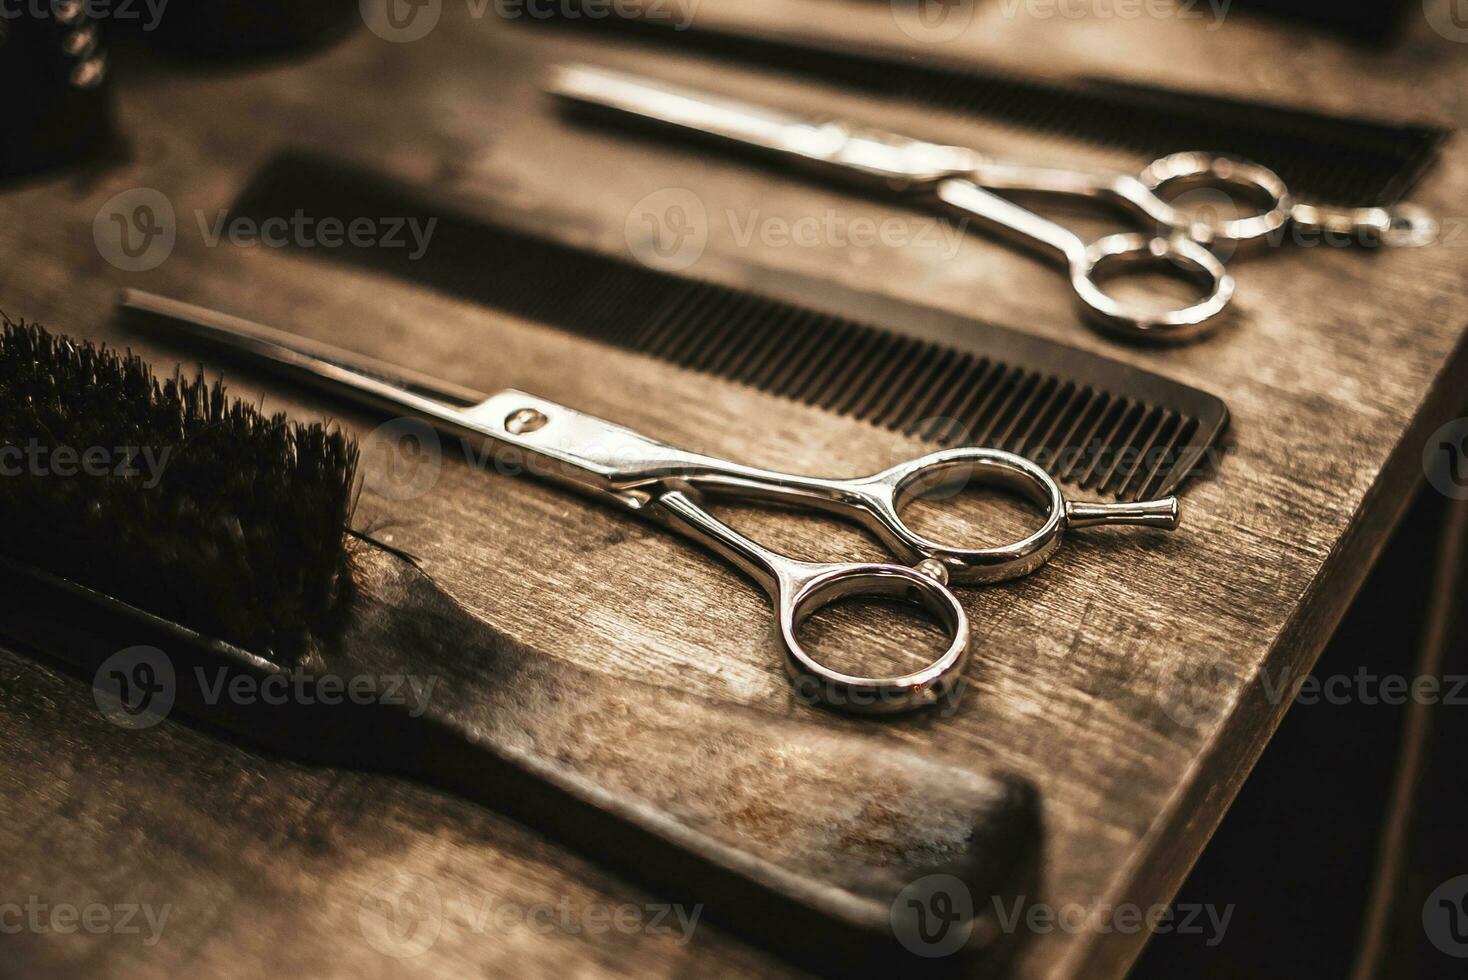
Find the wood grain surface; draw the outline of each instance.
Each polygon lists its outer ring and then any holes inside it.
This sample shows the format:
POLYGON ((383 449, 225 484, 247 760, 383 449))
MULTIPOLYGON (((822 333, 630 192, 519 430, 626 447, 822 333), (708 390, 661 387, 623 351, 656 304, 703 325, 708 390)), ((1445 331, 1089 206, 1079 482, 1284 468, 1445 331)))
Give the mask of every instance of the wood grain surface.
MULTIPOLYGON (((709 242, 691 272, 738 283, 741 265, 775 266, 999 322, 1135 363, 1225 397, 1233 411, 1232 437, 1213 474, 1187 488, 1179 532, 1077 532, 1048 567, 1021 581, 963 592, 978 644, 964 699, 952 715, 876 723, 829 716, 832 729, 863 727, 950 761, 1016 771, 1044 795, 1048 850, 1039 899, 1056 907, 1167 903, 1285 711, 1260 680, 1308 671, 1421 477, 1424 442, 1464 398, 1467 168, 1458 136, 1413 197, 1445 220, 1445 242, 1413 252, 1298 247, 1238 262, 1237 321, 1211 341, 1172 352, 1120 348, 1078 325, 1063 280, 1028 257, 972 235, 943 248, 900 242, 855 245, 833 232, 808 246, 742 230, 808 218, 837 229, 857 218, 891 219, 913 239, 930 219, 699 152, 567 125, 536 92, 542 66, 558 59, 597 59, 773 101, 851 113, 872 123, 1051 161, 1136 166, 1142 161, 749 73, 474 17, 449 1, 438 29, 420 42, 393 45, 366 32, 311 59, 225 72, 120 59, 121 121, 132 142, 129 159, 105 168, 31 183, 0 194, 0 308, 70 333, 134 346, 164 367, 187 355, 124 331, 110 311, 117 289, 132 285, 200 302, 485 391, 513 384, 683 446, 765 466, 824 474, 872 471, 918 449, 875 429, 296 251, 209 244, 205 231, 263 161, 285 147, 316 147, 460 193, 561 216, 550 233, 624 252, 646 196, 681 187, 702 204, 709 242), (177 216, 173 255, 151 272, 121 272, 94 244, 94 218, 115 195, 143 187, 164 193, 177 216)), ((500 816, 395 779, 299 766, 246 751, 172 721, 141 732, 120 731, 99 716, 88 686, 20 657, 1 658, 0 844, 8 870, 0 901, 169 905, 162 936, 23 931, 0 946, 0 967, 13 974, 150 975, 785 975, 791 968, 703 923, 692 933, 585 929, 582 910, 654 904, 651 896, 500 816), (384 954, 362 912, 400 875, 419 875, 443 901, 436 942, 408 960, 384 954), (579 912, 547 930, 480 916, 485 904, 567 906, 579 912)), ((778 712, 799 712, 770 639, 768 605, 736 572, 674 538, 558 490, 472 469, 451 447, 410 495, 367 415, 340 418, 369 441, 360 521, 412 554, 467 608, 547 656, 778 712)), ((1464 117, 1465 49, 1419 23, 1393 53, 1373 54, 1232 14, 1217 31, 1184 19, 1044 18, 982 4, 971 30, 942 49, 1046 71, 1084 71, 1456 126, 1464 117)), ((1032 935, 1016 969, 1023 976, 1121 976, 1146 938, 1139 931, 1053 929, 1032 935)), ((927 42, 894 31, 888 4, 759 0, 698 13, 900 42, 920 56, 927 42)), ((838 524, 742 509, 730 517, 799 557, 865 557, 881 549, 838 524)), ((232 373, 235 390, 306 417, 339 408, 232 373)), ((870 656, 914 657, 905 641, 870 656)))

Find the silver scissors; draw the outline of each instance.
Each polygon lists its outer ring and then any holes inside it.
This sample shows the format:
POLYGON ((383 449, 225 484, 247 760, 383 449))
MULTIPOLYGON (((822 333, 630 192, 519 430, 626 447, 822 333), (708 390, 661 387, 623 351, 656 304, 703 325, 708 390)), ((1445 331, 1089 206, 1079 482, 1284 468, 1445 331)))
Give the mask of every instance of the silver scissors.
POLYGON ((1233 296, 1235 281, 1209 248, 1261 242, 1293 221, 1337 232, 1365 227, 1386 231, 1420 219, 1375 208, 1336 212, 1295 204, 1285 183, 1267 167, 1229 157, 1196 152, 1175 153, 1153 162, 1138 175, 1046 168, 995 160, 967 147, 938 144, 847 124, 838 120, 804 117, 610 69, 573 64, 556 68, 548 89, 558 97, 758 148, 900 194, 933 197, 1019 243, 1062 260, 1082 313, 1097 326, 1127 339, 1178 343, 1197 338, 1213 327, 1233 296), (1156 230, 1152 233, 1108 235, 1092 242, 994 192, 1028 192, 1114 202, 1156 230), (1161 266, 1199 285, 1204 296, 1190 306, 1159 312, 1113 298, 1100 287, 1098 276, 1161 266), (1173 205, 1159 192, 1170 185, 1230 189, 1239 197, 1262 204, 1256 214, 1204 221, 1173 205))
POLYGON ((800 691, 833 707, 864 714, 896 713, 938 703, 959 680, 970 650, 967 615, 947 582, 993 582, 1027 574, 1049 560, 1066 529, 1102 525, 1139 525, 1172 530, 1179 522, 1177 498, 1135 503, 1084 503, 1068 501, 1050 474, 1024 457, 995 449, 959 448, 936 452, 859 479, 821 479, 760 469, 669 446, 612 423, 514 389, 483 397, 422 380, 396 380, 386 371, 359 369, 347 353, 315 344, 308 353, 298 338, 212 310, 129 289, 122 297, 123 307, 159 317, 196 336, 287 372, 305 382, 379 409, 416 416, 450 437, 492 439, 499 458, 524 472, 566 485, 680 533, 720 555, 763 587, 772 603, 789 675, 800 691), (801 623, 815 611, 835 601, 852 597, 896 600, 918 606, 943 627, 948 637, 945 650, 924 668, 899 676, 861 677, 830 669, 805 650, 796 635, 801 623), (909 564, 806 562, 771 551, 711 515, 699 502, 706 495, 817 509, 850 520, 874 533, 909 564), (951 548, 910 530, 899 514, 913 497, 939 487, 954 487, 972 479, 1012 489, 1038 504, 1047 514, 1040 529, 1002 548, 951 548))

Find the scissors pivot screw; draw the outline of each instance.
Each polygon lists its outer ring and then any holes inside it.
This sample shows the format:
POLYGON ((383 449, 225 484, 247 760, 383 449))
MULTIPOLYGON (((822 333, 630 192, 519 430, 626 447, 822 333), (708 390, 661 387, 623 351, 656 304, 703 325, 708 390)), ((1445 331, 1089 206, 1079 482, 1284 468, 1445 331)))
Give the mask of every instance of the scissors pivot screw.
POLYGON ((544 413, 532 408, 522 408, 510 414, 506 419, 504 424, 507 431, 513 434, 527 434, 538 430, 548 423, 549 419, 544 413))

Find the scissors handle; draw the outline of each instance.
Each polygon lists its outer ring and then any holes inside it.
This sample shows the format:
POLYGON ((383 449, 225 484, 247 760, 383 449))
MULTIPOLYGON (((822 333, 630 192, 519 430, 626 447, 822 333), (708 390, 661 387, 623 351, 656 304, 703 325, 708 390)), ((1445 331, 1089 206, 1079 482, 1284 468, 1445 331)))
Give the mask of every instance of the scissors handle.
POLYGON ((1116 197, 1133 209, 1158 223, 1159 228, 1171 233, 1180 233, 1205 246, 1230 248, 1262 243, 1292 220, 1295 204, 1286 183, 1272 170, 1261 165, 1225 155, 1191 151, 1168 154, 1152 162, 1134 179, 1121 177, 1116 186, 1116 197), (1187 209, 1176 208, 1161 192, 1169 188, 1179 191, 1200 190, 1227 199, 1200 202, 1204 206, 1187 209), (1230 211, 1240 203, 1254 208, 1253 212, 1230 218, 1198 214, 1218 204, 1220 211, 1230 211))
POLYGON ((1064 262, 1081 313, 1096 326, 1125 339, 1157 343, 1183 343, 1205 335, 1220 324, 1220 317, 1232 299, 1236 284, 1221 262, 1206 249, 1187 236, 1153 237, 1141 234, 1110 235, 1088 243, 1069 230, 964 178, 947 178, 935 189, 939 200, 997 230, 1012 240, 1064 262), (1171 310, 1158 310, 1117 299, 1102 289, 1100 277, 1159 268, 1199 286, 1204 296, 1194 304, 1171 310))
POLYGON ((1172 531, 1179 525, 1180 509, 1176 497, 1129 503, 1078 502, 1067 500, 1057 481, 1042 467, 1019 455, 992 448, 962 447, 939 451, 902 463, 869 477, 851 482, 851 493, 864 497, 866 508, 880 519, 882 537, 896 553, 906 559, 926 558, 945 565, 950 580, 959 583, 991 583, 1029 574, 1051 558, 1067 529, 1100 526, 1143 526, 1172 531), (976 548, 948 545, 917 533, 902 520, 901 512, 911 501, 935 492, 951 493, 970 485, 986 485, 1009 490, 1039 506, 1046 516, 1041 526, 1024 538, 1003 546, 976 548))
POLYGON ((788 672, 799 696, 851 713, 871 715, 903 713, 940 703, 960 680, 969 655, 970 632, 967 617, 959 601, 947 586, 944 566, 925 562, 922 570, 900 565, 876 563, 815 563, 800 561, 770 551, 712 516, 683 491, 672 490, 657 496, 645 514, 697 541, 734 564, 765 589, 773 605, 788 672), (831 669, 805 649, 798 636, 800 625, 816 611, 836 601, 853 599, 895 600, 917 606, 943 627, 948 640, 942 652, 923 668, 901 675, 866 677, 831 669))
POLYGON ((1047 561, 1059 545, 1065 529, 1101 526, 1141 526, 1172 530, 1180 523, 1177 497, 1133 503, 1076 502, 1067 500, 1058 482, 1043 468, 1018 454, 986 447, 959 447, 931 453, 893 466, 871 476, 852 479, 825 479, 764 471, 732 464, 685 475, 680 481, 702 494, 763 501, 822 510, 867 528, 904 562, 914 566, 933 561, 945 569, 947 580, 957 583, 989 583, 1026 575, 1047 561), (906 523, 901 514, 912 501, 933 493, 952 493, 971 485, 987 485, 1014 492, 1042 509, 1046 519, 1038 529, 1012 544, 993 547, 970 547, 943 543, 920 534, 906 523))

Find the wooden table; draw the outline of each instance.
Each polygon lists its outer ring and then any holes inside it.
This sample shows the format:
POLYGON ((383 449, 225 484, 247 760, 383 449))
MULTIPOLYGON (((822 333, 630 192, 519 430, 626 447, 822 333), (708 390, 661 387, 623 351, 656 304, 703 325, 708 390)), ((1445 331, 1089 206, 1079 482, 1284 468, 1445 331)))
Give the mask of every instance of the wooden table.
MULTIPOLYGON (((926 220, 725 159, 566 125, 535 91, 540 68, 551 60, 594 57, 797 105, 809 103, 957 141, 1003 138, 1012 152, 1119 166, 1131 159, 767 77, 470 17, 462 4, 446 3, 443 23, 423 41, 392 45, 366 32, 309 60, 217 74, 122 59, 120 98, 132 159, 102 171, 38 181, 0 194, 0 306, 75 335, 131 344, 165 367, 179 354, 123 332, 110 313, 116 289, 133 285, 220 307, 486 391, 513 383, 669 440, 766 466, 863 471, 917 448, 872 429, 418 288, 282 250, 209 245, 205 231, 261 162, 283 146, 316 146, 458 193, 565 216, 552 232, 622 251, 637 202, 664 188, 692 188, 710 215, 708 248, 692 271, 729 279, 742 264, 776 266, 1011 325, 1149 368, 1224 396, 1233 411, 1232 435, 1216 473, 1188 487, 1180 532, 1077 537, 1050 566, 1022 581, 963 594, 981 641, 968 697, 955 717, 880 724, 877 737, 1028 776, 1043 793, 1048 838, 1040 898, 1057 909, 1168 903, 1284 712, 1259 679, 1308 671, 1421 478, 1424 441, 1464 400, 1466 251, 1459 208, 1468 187, 1459 138, 1412 197, 1444 217, 1449 240, 1425 250, 1294 249, 1239 264, 1238 323, 1212 341, 1172 352, 1121 348, 1080 327, 1052 270, 972 235, 948 250, 822 240, 811 247, 740 232, 775 218, 926 220), (130 274, 109 263, 93 242, 93 219, 113 196, 142 186, 163 192, 177 215, 177 246, 157 269, 130 274)), ((791 968, 706 923, 686 943, 673 931, 587 929, 584 911, 658 900, 501 816, 396 779, 305 767, 252 753, 175 722, 124 733, 99 716, 87 685, 9 653, 0 654, 0 841, 7 871, 0 901, 168 906, 162 935, 23 932, 0 946, 0 969, 85 976, 252 975, 780 975, 791 968), (410 960, 383 955, 358 921, 378 885, 397 874, 423 875, 443 901, 436 943, 410 960), (569 907, 550 930, 494 908, 569 907)), ((429 493, 408 503, 375 494, 372 454, 360 521, 379 521, 465 605, 508 634, 590 668, 654 680, 676 673, 687 688, 776 712, 798 712, 768 641, 765 602, 729 569, 673 539, 565 494, 447 464, 429 493)), ((1465 49, 1419 22, 1390 54, 1374 54, 1231 15, 1216 32, 1182 19, 1051 18, 981 4, 973 28, 941 51, 1068 73, 1091 72, 1456 126, 1464 121, 1465 49)), ((1139 931, 1054 929, 1030 937, 1017 969, 1022 976, 1121 976, 1146 939, 1139 931)), ((937 50, 893 32, 887 4, 754 0, 698 15, 796 26, 937 50)), ((872 543, 828 523, 740 511, 739 521, 803 554, 874 555, 872 543)), ((273 389, 266 403, 310 417, 320 404, 273 389)))

